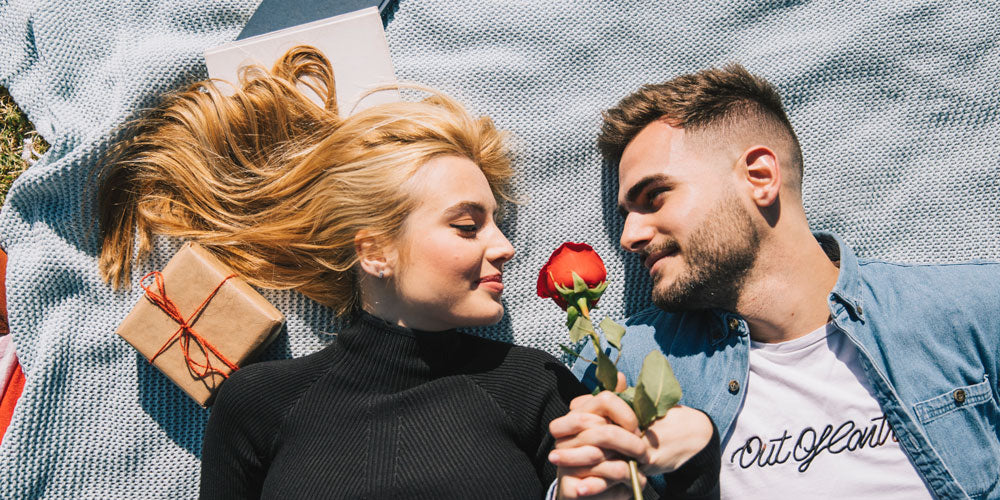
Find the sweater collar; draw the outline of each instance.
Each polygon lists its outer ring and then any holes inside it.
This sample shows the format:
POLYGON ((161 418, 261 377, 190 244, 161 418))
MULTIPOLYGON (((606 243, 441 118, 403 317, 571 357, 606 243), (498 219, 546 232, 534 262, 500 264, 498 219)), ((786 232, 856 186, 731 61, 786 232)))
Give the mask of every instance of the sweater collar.
POLYGON ((353 361, 359 364, 354 368, 365 371, 371 370, 370 376, 375 377, 382 375, 397 376, 407 378, 412 376, 423 377, 454 369, 463 362, 455 356, 459 353, 465 336, 454 329, 434 332, 412 329, 392 324, 382 319, 363 311, 358 313, 349 327, 345 329, 338 335, 337 340, 353 361))

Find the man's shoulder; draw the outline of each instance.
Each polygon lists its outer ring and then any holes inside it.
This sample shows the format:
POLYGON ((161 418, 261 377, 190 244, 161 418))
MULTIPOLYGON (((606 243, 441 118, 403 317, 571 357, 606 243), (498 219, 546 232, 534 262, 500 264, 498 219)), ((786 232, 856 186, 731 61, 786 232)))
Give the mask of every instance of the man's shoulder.
POLYGON ((918 264, 902 263, 874 260, 859 260, 859 267, 864 280, 872 293, 892 293, 902 295, 918 295, 930 297, 951 297, 967 300, 966 291, 990 302, 1000 301, 1000 287, 995 286, 1000 279, 1000 262, 980 260, 956 263, 932 264, 918 264))
POLYGON ((924 343, 943 343, 949 351, 956 348, 953 344, 958 341, 996 345, 1000 322, 1000 263, 983 261, 948 264, 906 264, 876 261, 860 263, 863 286, 859 304, 864 306, 864 320, 885 345, 898 338, 903 346, 910 343, 916 334, 924 333, 924 343))
POLYGON ((873 259, 858 259, 859 267, 864 271, 869 272, 873 271, 906 275, 917 275, 922 274, 939 275, 945 278, 952 276, 960 276, 971 273, 987 273, 1000 274, 1000 261, 978 259, 951 263, 910 263, 873 259))
POLYGON ((671 335, 683 330, 694 328, 702 329, 718 320, 718 315, 711 311, 707 310, 676 312, 669 312, 654 306, 650 306, 626 318, 625 325, 630 333, 634 330, 647 330, 650 334, 663 335, 671 335))
POLYGON ((677 312, 667 312, 655 306, 651 306, 627 318, 625 324, 627 332, 621 343, 629 345, 624 350, 622 358, 628 362, 640 363, 647 353, 653 350, 659 350, 669 357, 675 352, 693 353, 698 352, 708 352, 711 342, 724 332, 723 326, 725 313, 708 310, 677 312))

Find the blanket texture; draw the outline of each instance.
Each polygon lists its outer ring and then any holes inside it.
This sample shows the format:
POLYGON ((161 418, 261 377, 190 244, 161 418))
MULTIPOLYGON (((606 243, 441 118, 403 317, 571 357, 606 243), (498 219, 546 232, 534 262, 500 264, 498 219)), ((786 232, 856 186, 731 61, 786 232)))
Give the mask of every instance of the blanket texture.
MULTIPOLYGON (((386 34, 399 78, 441 88, 512 132, 521 205, 504 227, 519 252, 505 274, 507 317, 481 334, 556 352, 565 334, 560 310, 534 296, 535 273, 556 246, 566 240, 591 242, 606 259, 612 281, 598 312, 619 318, 648 305, 648 281, 637 262, 616 246, 621 223, 611 205, 616 179, 603 168, 594 144, 601 111, 643 83, 661 81, 680 73, 737 60, 780 87, 805 152, 805 204, 815 228, 838 231, 862 256, 907 261, 953 261, 1000 257, 1000 147, 1000 71, 1000 19, 995 2, 692 1, 524 0, 401 0, 390 15, 386 34)), ((115 294, 99 280, 95 258, 92 167, 117 126, 165 92, 206 76, 201 52, 235 37, 256 7, 256 0, 0 0, 0 80, 53 148, 14 185, 0 215, 1 244, 11 256, 7 280, 11 328, 28 383, 0 450, 0 498, 195 498, 202 434, 209 411, 198 407, 112 332, 139 297, 138 288, 115 294)), ((332 313, 295 293, 264 292, 288 318, 287 330, 263 357, 300 356, 323 347, 338 326, 332 313)), ((164 265, 180 242, 159 241, 153 260, 133 276, 164 265)))

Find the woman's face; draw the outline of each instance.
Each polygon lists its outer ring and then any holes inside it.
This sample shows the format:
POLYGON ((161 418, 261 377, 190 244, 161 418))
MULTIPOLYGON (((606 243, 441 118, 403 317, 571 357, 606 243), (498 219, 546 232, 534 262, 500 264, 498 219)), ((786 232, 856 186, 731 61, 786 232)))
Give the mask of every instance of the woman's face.
POLYGON ((485 176, 471 160, 456 156, 441 156, 428 161, 415 176, 414 183, 418 207, 406 218, 400 238, 396 243, 397 262, 394 270, 396 313, 398 323, 411 328, 436 331, 451 328, 487 325, 500 321, 504 311, 501 301, 503 286, 501 277, 503 264, 512 258, 514 249, 495 223, 496 202, 485 176))

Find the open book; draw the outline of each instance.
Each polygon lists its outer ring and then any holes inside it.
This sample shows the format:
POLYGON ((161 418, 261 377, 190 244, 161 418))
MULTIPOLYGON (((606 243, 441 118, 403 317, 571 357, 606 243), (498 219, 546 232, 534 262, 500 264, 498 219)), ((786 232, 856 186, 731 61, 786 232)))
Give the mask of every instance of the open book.
MULTIPOLYGON (((400 100, 398 90, 383 90, 358 100, 371 89, 396 82, 380 15, 375 6, 364 9, 235 41, 207 50, 205 56, 209 77, 233 83, 237 82, 239 68, 253 63, 269 69, 277 59, 289 49, 300 44, 310 45, 320 50, 330 61, 335 75, 338 110, 344 116, 376 104, 400 100)), ((319 98, 313 94, 315 101, 320 104, 319 98)), ((312 91, 302 87, 307 94, 312 91)))

